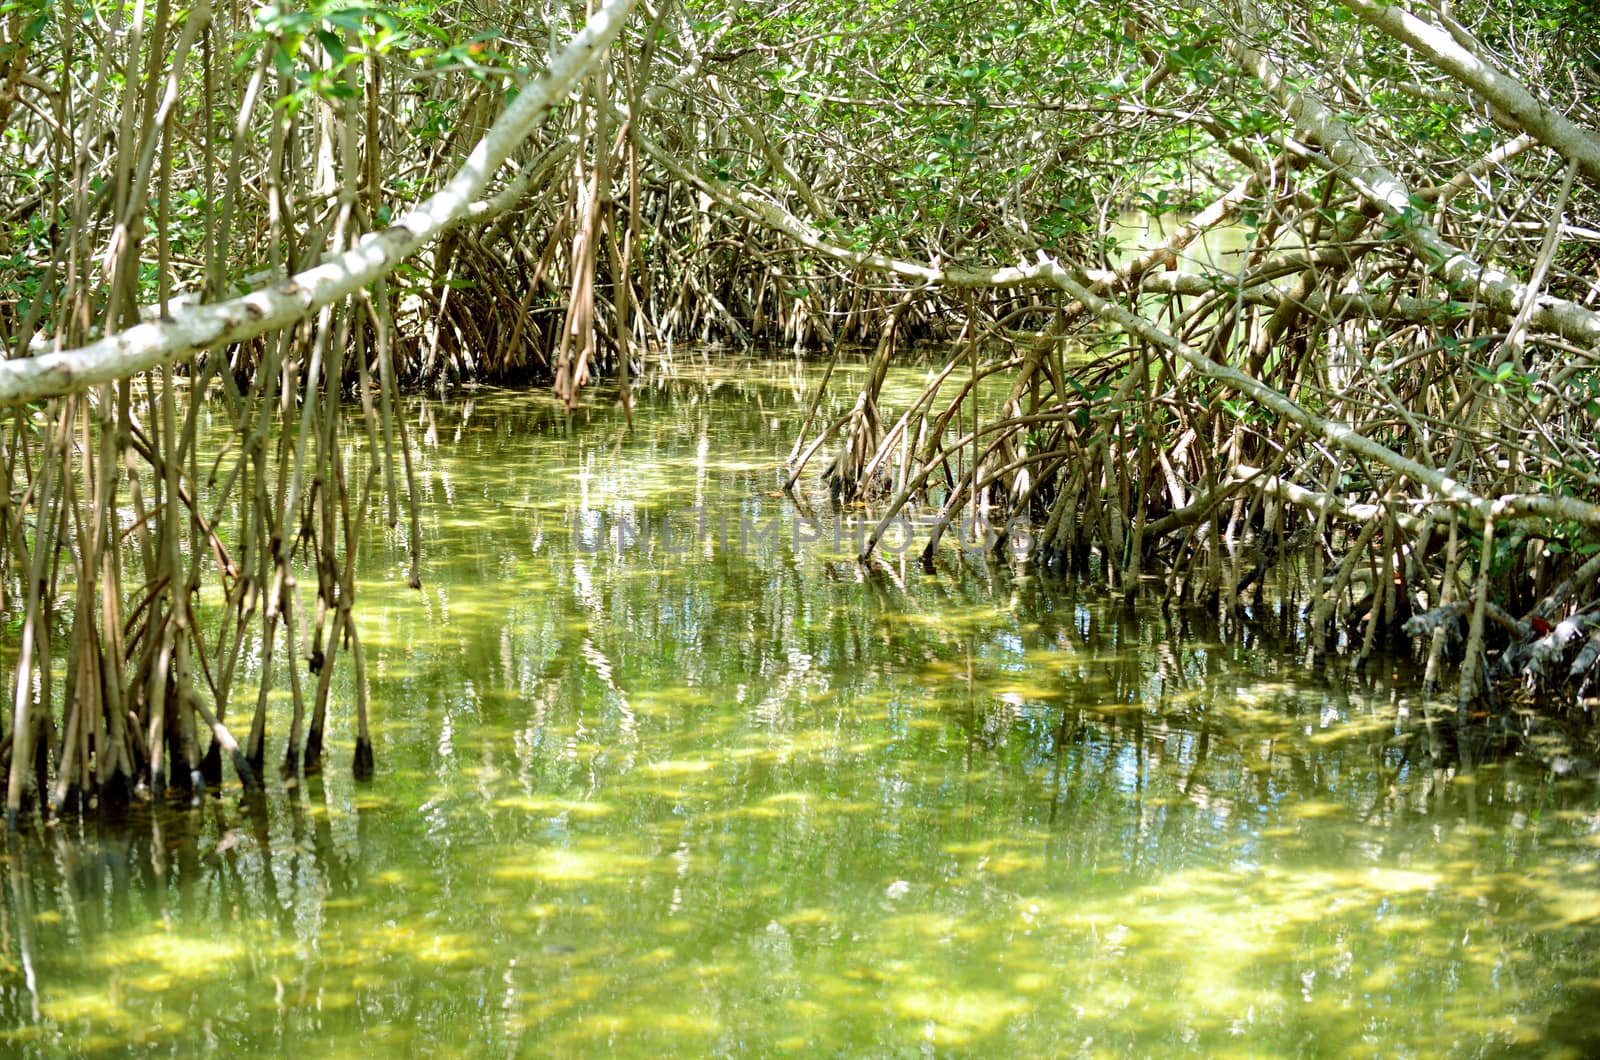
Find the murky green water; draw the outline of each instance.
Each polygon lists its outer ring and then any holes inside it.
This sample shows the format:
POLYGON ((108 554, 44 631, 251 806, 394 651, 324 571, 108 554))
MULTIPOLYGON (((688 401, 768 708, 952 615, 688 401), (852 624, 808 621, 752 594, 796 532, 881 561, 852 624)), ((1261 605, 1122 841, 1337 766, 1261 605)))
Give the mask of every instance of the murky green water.
POLYGON ((789 366, 662 382, 643 396, 632 436, 604 400, 569 425, 544 395, 501 395, 411 408, 427 505, 425 590, 403 588, 403 540, 377 535, 362 590, 379 779, 364 787, 348 779, 349 718, 336 719, 336 770, 247 806, 236 795, 113 828, 65 824, 6 848, 0 918, 0 1051, 356 1055, 663 1054, 982 1055, 1475 1055, 1597 1043, 1600 804, 1594 789, 1511 763, 1460 777, 1431 769, 1398 712, 1421 713, 1380 675, 1326 681, 1302 669, 1269 617, 1224 639, 1202 621, 1137 609, 949 550, 937 574, 923 574, 907 554, 868 574, 834 544, 825 505, 814 529, 773 492, 805 394, 789 366))

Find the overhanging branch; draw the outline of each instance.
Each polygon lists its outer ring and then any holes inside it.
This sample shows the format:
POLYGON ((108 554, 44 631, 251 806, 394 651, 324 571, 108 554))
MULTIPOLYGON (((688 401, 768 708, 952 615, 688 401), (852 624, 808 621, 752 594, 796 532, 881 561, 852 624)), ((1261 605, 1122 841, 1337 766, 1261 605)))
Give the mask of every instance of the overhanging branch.
POLYGON ((179 308, 168 319, 142 323, 79 348, 0 362, 0 406, 64 395, 186 357, 202 349, 241 341, 292 324, 319 309, 375 281, 467 212, 513 149, 563 101, 577 81, 592 68, 621 29, 637 0, 609 0, 549 65, 545 72, 509 105, 441 190, 406 213, 391 227, 366 237, 359 246, 277 284, 223 302, 179 308))

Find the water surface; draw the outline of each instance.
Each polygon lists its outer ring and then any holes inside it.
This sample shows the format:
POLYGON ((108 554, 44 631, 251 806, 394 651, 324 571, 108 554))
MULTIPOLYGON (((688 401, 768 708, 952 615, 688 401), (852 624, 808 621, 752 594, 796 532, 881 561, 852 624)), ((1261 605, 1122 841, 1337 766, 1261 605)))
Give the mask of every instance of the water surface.
MULTIPOLYGON (((459 1054, 1158 1055, 1481 1055, 1529 1047, 1590 1052, 1599 986, 1596 791, 1512 761, 1464 774, 1428 757, 1420 703, 1389 675, 1309 671, 1272 608, 1224 635, 1201 618, 1139 606, 948 547, 931 574, 903 555, 866 569, 851 560, 856 512, 833 513, 815 488, 796 505, 774 491, 814 374, 786 363, 683 372, 642 390, 633 433, 604 394, 570 420, 545 395, 496 393, 408 406, 426 509, 424 589, 405 589, 405 540, 378 526, 364 562, 358 622, 368 651, 378 778, 367 786, 349 780, 350 718, 334 718, 329 774, 243 803, 237 794, 111 826, 65 822, 6 846, 0 902, 0 1047, 9 1053, 459 1054)), ((351 702, 350 674, 340 672, 336 701, 351 702)))

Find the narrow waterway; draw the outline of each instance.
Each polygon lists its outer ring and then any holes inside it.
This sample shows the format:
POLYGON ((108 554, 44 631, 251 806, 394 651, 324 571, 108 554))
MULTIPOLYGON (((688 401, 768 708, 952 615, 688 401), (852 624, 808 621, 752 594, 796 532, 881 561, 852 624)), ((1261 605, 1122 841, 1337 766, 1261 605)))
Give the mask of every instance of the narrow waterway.
MULTIPOLYGON (((1558 778, 1513 760, 1462 774, 1430 763, 1405 680, 1306 670, 1272 610, 1224 636, 1203 620, 1073 587, 948 545, 935 573, 923 573, 906 541, 870 570, 853 562, 857 516, 797 506, 774 491, 814 375, 784 363, 685 368, 642 389, 633 432, 602 393, 570 420, 547 395, 498 393, 408 404, 424 504, 424 589, 406 589, 404 532, 374 528, 359 599, 379 775, 365 786, 349 779, 350 717, 336 715, 329 774, 242 804, 235 788, 192 808, 8 839, 0 887, 0 1051, 368 1055, 1337 1055, 1427 1056, 1600 1046, 1600 800, 1591 782, 1558 778)), ((345 669, 336 702, 354 699, 345 669)))

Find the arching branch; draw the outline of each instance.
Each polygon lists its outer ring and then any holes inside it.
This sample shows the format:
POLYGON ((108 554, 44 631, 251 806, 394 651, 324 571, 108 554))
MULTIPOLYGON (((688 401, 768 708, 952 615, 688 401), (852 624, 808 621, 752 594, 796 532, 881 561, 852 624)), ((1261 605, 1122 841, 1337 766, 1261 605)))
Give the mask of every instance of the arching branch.
POLYGON ((383 231, 369 235, 359 246, 283 282, 224 302, 181 308, 169 319, 139 324, 79 348, 0 362, 0 406, 72 393, 188 356, 201 349, 233 343, 291 324, 380 278, 467 211, 511 152, 564 100, 574 84, 592 68, 621 29, 637 0, 609 0, 550 64, 544 73, 509 105, 443 188, 383 231))

